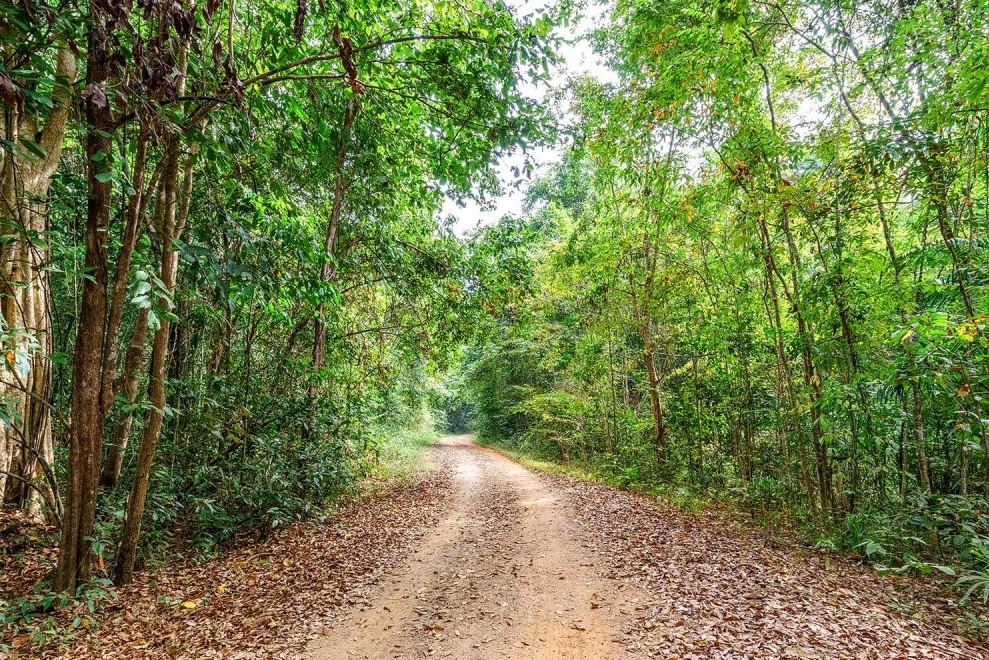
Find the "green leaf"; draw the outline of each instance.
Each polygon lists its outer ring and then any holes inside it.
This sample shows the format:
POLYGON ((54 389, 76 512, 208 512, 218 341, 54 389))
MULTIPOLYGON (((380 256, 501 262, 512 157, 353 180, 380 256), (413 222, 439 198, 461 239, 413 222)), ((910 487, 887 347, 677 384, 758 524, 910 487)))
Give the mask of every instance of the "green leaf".
POLYGON ((47 152, 34 140, 23 137, 19 138, 19 143, 40 160, 45 160, 48 156, 47 152))

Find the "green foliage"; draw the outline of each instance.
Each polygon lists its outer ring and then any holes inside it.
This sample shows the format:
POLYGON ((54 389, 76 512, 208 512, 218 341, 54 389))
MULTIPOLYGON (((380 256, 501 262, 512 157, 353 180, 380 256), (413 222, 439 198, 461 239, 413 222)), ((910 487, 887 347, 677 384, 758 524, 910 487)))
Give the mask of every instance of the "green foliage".
MULTIPOLYGON (((153 564, 176 552, 200 557, 295 521, 319 516, 335 498, 354 492, 367 477, 409 475, 417 447, 431 437, 423 412, 441 404, 435 383, 463 343, 515 287, 499 277, 505 252, 474 253, 439 215, 445 199, 487 198, 498 190, 494 166, 502 155, 551 141, 555 126, 546 109, 520 90, 545 78, 554 59, 552 29, 565 7, 521 15, 498 0, 461 3, 302 3, 298 6, 250 1, 196 5, 48 6, 3 8, 0 97, 27 110, 39 134, 53 102, 53 53, 69 42, 84 81, 104 52, 87 53, 87 29, 107 31, 107 84, 79 85, 72 103, 111 109, 110 147, 90 155, 96 184, 109 184, 112 223, 105 229, 110 277, 127 274, 122 319, 106 342, 117 360, 98 365, 71 362, 76 337, 95 331, 84 324, 82 285, 98 281, 86 235, 87 208, 94 197, 83 144, 93 133, 85 112, 71 115, 60 162, 45 203, 47 235, 27 237, 42 251, 50 290, 55 473, 65 481, 73 378, 82 368, 107 368, 113 384, 105 443, 127 441, 119 479, 100 493, 93 551, 101 573, 114 559, 128 495, 141 478, 137 458, 147 420, 160 411, 164 427, 149 444, 155 449, 142 527, 142 560, 153 564), (154 400, 149 357, 154 333, 168 327, 164 406, 154 400), (172 255, 161 250, 173 215, 179 224, 172 255), (162 274, 173 255, 179 260, 175 284, 162 274), (136 237, 124 230, 133 214, 136 237)), ((0 145, 41 159, 40 141, 0 145)), ((41 345, 28 334, 18 347, 35 353, 41 345)))
POLYGON ((482 343, 467 353, 462 371, 481 436, 550 459, 576 463, 627 487, 656 492, 685 503, 716 497, 763 520, 796 525, 825 545, 898 570, 956 572, 972 598, 985 595, 983 549, 989 482, 989 344, 985 335, 989 260, 984 249, 989 193, 986 120, 984 75, 972 68, 985 61, 984 40, 956 25, 987 26, 983 3, 963 3, 948 10, 934 2, 850 7, 826 1, 798 3, 616 4, 593 40, 618 75, 613 85, 577 78, 567 88, 577 120, 562 162, 530 189, 527 212, 483 233, 478 254, 517 236, 504 275, 525 284, 500 301, 502 311, 482 343))
MULTIPOLYGON (((30 595, 16 597, 10 601, 0 600, 0 629, 5 631, 11 640, 21 640, 26 637, 37 647, 49 647, 67 639, 78 629, 97 625, 93 616, 100 603, 115 596, 107 589, 109 581, 101 580, 80 587, 75 597, 51 592, 51 583, 47 581, 37 584, 30 595)), ((11 654, 15 653, 8 644, 0 643, 0 652, 11 654)))
POLYGON ((423 471, 436 467, 426 460, 423 449, 438 439, 439 435, 433 428, 431 421, 425 422, 411 428, 390 428, 380 429, 368 464, 365 469, 373 477, 387 481, 403 481, 413 479, 423 471))

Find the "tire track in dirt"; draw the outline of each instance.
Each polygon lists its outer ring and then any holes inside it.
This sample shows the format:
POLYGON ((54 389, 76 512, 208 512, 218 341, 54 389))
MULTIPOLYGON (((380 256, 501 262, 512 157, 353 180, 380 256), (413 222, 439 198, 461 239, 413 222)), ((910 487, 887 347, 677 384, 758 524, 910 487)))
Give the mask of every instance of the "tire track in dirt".
POLYGON ((367 607, 342 615, 324 637, 309 644, 309 657, 320 660, 444 658, 614 659, 629 657, 634 642, 622 633, 643 597, 630 586, 600 576, 587 550, 578 543, 571 527, 572 516, 547 481, 499 454, 472 445, 469 436, 445 437, 429 452, 453 477, 449 512, 409 561, 397 568, 369 594, 367 607))

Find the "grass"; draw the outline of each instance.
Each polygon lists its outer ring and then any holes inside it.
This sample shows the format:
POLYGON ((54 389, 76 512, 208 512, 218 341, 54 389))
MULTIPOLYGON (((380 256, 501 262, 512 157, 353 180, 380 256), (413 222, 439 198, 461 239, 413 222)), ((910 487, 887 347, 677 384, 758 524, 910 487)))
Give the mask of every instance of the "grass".
POLYGON ((429 426, 411 429, 388 429, 383 431, 377 453, 377 461, 372 471, 373 479, 378 480, 404 482, 415 478, 418 473, 435 469, 435 465, 430 460, 423 449, 437 440, 441 435, 429 426))
POLYGON ((615 485, 602 475, 586 467, 572 463, 565 464, 548 458, 541 458, 529 452, 515 448, 503 443, 486 439, 476 435, 473 440, 475 444, 495 450, 507 456, 526 467, 541 472, 564 475, 608 485, 615 485))
POLYGON ((563 475, 604 485, 628 492, 647 496, 663 504, 675 507, 682 512, 697 515, 711 509, 726 510, 726 506, 710 498, 682 487, 674 487, 651 484, 615 473, 597 464, 578 461, 563 462, 556 458, 538 454, 531 449, 522 449, 500 442, 477 436, 473 439, 476 444, 496 450, 528 468, 545 473, 563 475))

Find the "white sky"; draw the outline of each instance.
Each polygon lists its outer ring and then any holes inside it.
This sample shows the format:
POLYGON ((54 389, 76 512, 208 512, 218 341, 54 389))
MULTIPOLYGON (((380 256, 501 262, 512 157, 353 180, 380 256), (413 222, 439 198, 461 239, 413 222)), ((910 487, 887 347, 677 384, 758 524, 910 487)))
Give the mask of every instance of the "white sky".
MULTIPOLYGON (((557 28, 555 33, 570 43, 562 43, 558 51, 562 61, 552 72, 548 84, 535 85, 527 82, 521 86, 522 92, 539 101, 547 99, 552 89, 562 87, 572 76, 589 75, 603 81, 616 81, 617 77, 592 50, 590 44, 584 37, 588 32, 598 26, 604 15, 605 7, 598 3, 586 8, 576 25, 566 28, 557 28)), ((504 189, 501 195, 491 200, 494 208, 484 209, 474 202, 468 202, 464 208, 448 198, 442 210, 442 217, 453 215, 456 219, 453 230, 459 235, 464 236, 479 226, 493 224, 506 214, 513 215, 521 213, 524 193, 529 181, 524 179, 521 186, 512 185, 517 181, 511 167, 522 169, 526 155, 518 151, 499 160, 497 171, 504 189)), ((533 179, 559 160, 561 150, 556 146, 532 150, 528 153, 535 164, 535 171, 531 173, 533 179)), ((539 0, 530 0, 515 6, 523 14, 547 3, 539 0)))

